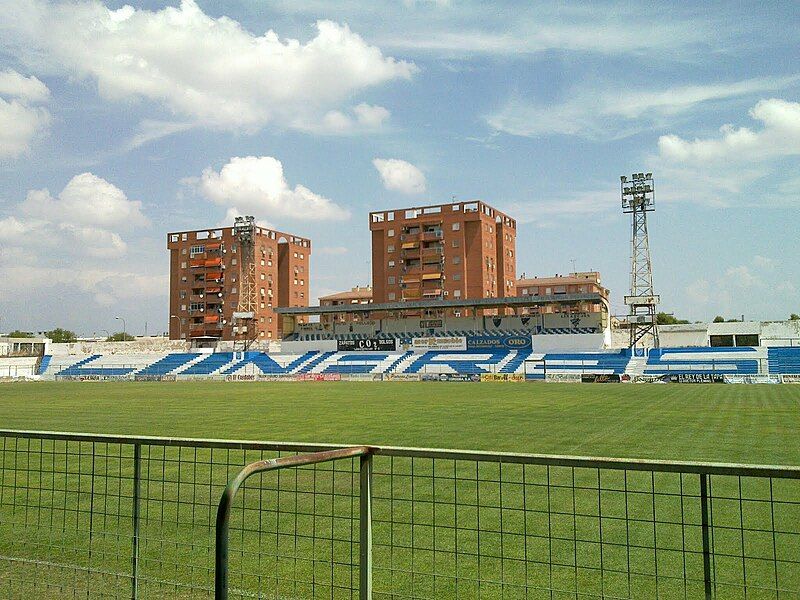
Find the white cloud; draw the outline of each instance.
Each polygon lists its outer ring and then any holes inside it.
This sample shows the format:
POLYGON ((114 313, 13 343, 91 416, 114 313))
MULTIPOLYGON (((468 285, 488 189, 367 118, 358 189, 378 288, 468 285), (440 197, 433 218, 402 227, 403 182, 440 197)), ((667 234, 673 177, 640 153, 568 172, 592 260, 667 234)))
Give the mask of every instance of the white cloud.
POLYGON ((612 88, 607 89, 585 88, 570 90, 564 102, 549 105, 532 103, 518 97, 511 98, 500 109, 484 118, 493 130, 523 137, 536 137, 553 134, 574 135, 591 139, 622 138, 644 130, 663 126, 672 118, 705 103, 783 89, 798 83, 800 76, 780 78, 760 78, 722 84, 681 86, 663 90, 644 90, 612 88))
POLYGON ((676 135, 664 135, 659 140, 659 149, 661 157, 670 161, 684 163, 705 163, 734 161, 743 163, 800 154, 800 103, 773 98, 759 101, 749 112, 750 117, 762 123, 761 130, 755 130, 745 127, 737 128, 729 124, 723 125, 720 130, 721 136, 715 138, 686 140, 676 135))
POLYGON ((129 140, 125 147, 126 150, 134 149, 156 140, 190 129, 194 126, 190 123, 154 120, 146 119, 139 124, 138 132, 129 140))
POLYGON ((296 120, 293 124, 296 129, 322 134, 344 135, 350 134, 376 132, 381 130, 391 114, 385 107, 362 103, 351 108, 349 114, 339 110, 330 110, 318 121, 309 122, 301 119, 296 120))
POLYGON ((590 215, 597 215, 619 210, 619 191, 616 187, 608 189, 584 190, 546 200, 534 200, 522 202, 512 202, 506 205, 505 210, 510 214, 514 215, 519 223, 534 223, 540 226, 550 226, 556 221, 565 218, 583 218, 590 215))
POLYGON ((107 181, 88 172, 74 176, 55 199, 46 189, 30 191, 19 209, 26 215, 54 222, 63 222, 71 225, 104 227, 119 226, 127 227, 147 224, 147 220, 141 212, 141 202, 129 200, 123 191, 107 181))
POLYGON ((14 158, 29 151, 31 143, 47 131, 51 122, 51 114, 42 106, 31 106, 49 100, 49 89, 35 77, 26 77, 12 70, 0 71, 0 158, 14 158))
POLYGON ((388 190, 392 190, 411 195, 424 193, 426 189, 426 180, 424 175, 420 169, 411 163, 398 159, 390 159, 376 158, 371 161, 379 173, 384 187, 388 190))
POLYGON ((234 157, 217 172, 210 167, 204 170, 200 178, 185 180, 185 182, 192 185, 206 198, 223 207, 233 207, 257 217, 270 219, 283 218, 317 220, 340 220, 349 218, 349 212, 331 200, 313 192, 299 183, 293 189, 285 179, 282 162, 272 157, 264 156, 248 156, 246 157, 234 157))
POLYGON ((113 228, 127 228, 148 224, 147 220, 141 212, 141 202, 129 200, 121 190, 109 182, 90 173, 83 173, 72 178, 56 198, 45 189, 29 191, 24 201, 16 207, 16 214, 0 220, 0 241, 12 248, 26 248, 30 256, 43 258, 67 256, 105 258, 118 257, 125 254, 127 246, 118 233, 113 228))
POLYGON ((205 127, 252 131, 274 121, 277 125, 309 129, 343 101, 365 89, 399 79, 409 79, 418 69, 411 63, 384 56, 380 49, 370 45, 346 25, 324 20, 316 22, 316 36, 306 42, 280 38, 272 29, 260 36, 250 33, 239 22, 227 17, 211 18, 192 0, 182 0, 179 6, 153 11, 125 6, 115 11, 94 0, 48 4, 40 0, 30 0, 27 10, 34 14, 14 30, 21 46, 28 46, 37 59, 43 55, 51 71, 95 79, 101 97, 113 100, 144 98, 161 103, 181 119, 205 127))
POLYGON ((0 96, 11 96, 32 103, 39 103, 46 102, 50 97, 50 92, 46 85, 34 76, 26 77, 13 70, 9 69, 4 71, 0 71, 0 96))

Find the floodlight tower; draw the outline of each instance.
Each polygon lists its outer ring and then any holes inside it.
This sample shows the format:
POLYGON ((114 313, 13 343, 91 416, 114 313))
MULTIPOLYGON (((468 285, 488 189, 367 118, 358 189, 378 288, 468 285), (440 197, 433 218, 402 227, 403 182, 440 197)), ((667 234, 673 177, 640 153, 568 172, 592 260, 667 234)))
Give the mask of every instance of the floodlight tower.
POLYGON ((256 338, 257 334, 255 323, 255 315, 257 304, 255 269, 255 220, 253 216, 235 217, 234 230, 234 236, 240 247, 240 289, 239 300, 236 310, 233 314, 234 333, 242 342, 243 350, 247 350, 256 338))
POLYGON ((631 275, 630 294, 625 297, 625 303, 629 308, 629 348, 635 348, 647 335, 652 338, 652 347, 659 348, 656 308, 661 298, 654 293, 647 224, 647 213, 655 210, 654 182, 652 173, 635 173, 631 177, 621 176, 621 193, 623 213, 632 214, 631 263, 631 275))

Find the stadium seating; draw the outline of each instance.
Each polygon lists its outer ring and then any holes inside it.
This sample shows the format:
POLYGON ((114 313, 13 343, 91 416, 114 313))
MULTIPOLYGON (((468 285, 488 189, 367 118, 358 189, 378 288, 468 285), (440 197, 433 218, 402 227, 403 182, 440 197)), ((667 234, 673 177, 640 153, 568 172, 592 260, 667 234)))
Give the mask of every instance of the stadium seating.
POLYGON ((194 364, 181 373, 184 375, 210 375, 220 370, 232 361, 233 357, 233 353, 229 352, 211 353, 204 359, 194 364))
POLYGON ((758 374, 800 374, 800 347, 763 348, 759 347, 703 348, 664 348, 651 350, 641 357, 632 357, 629 350, 539 353, 529 350, 487 350, 407 352, 363 352, 309 351, 302 354, 269 354, 257 351, 250 352, 121 354, 43 357, 38 371, 44 378, 98 376, 102 377, 184 375, 191 377, 240 374, 289 375, 313 373, 339 374, 356 373, 452 373, 469 374, 492 373, 525 373, 528 379, 542 379, 547 374, 577 373, 650 375, 655 376, 680 373, 753 375, 758 374))
POLYGON ((768 349, 768 364, 770 373, 789 374, 800 374, 800 347, 776 347, 768 349))
POLYGON ((648 352, 647 361, 644 371, 644 375, 659 375, 683 373, 703 374, 742 375, 751 375, 759 373, 759 361, 768 358, 764 348, 744 347, 699 347, 697 348, 668 348, 652 349, 648 352))
POLYGON ((166 355, 165 357, 151 364, 138 372, 139 375, 156 376, 168 374, 174 372, 191 361, 198 358, 198 354, 186 353, 176 353, 166 355))

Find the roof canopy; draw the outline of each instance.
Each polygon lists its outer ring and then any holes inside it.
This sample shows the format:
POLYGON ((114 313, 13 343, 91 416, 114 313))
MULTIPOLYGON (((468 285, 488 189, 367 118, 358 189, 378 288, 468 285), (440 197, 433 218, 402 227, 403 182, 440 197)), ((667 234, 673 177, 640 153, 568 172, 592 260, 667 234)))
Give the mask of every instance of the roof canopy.
POLYGON ((345 313, 390 312, 434 309, 468 308, 482 308, 529 307, 553 304, 571 304, 579 302, 605 302, 601 295, 597 293, 580 293, 576 294, 560 294, 556 295, 448 300, 427 300, 364 304, 352 304, 329 306, 291 307, 278 307, 274 310, 281 315, 312 315, 345 313))

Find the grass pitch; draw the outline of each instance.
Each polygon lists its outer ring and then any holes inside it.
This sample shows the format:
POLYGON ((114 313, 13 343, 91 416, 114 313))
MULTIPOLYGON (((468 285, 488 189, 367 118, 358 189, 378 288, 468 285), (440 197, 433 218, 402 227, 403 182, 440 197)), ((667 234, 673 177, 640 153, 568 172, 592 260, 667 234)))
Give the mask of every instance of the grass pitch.
POLYGON ((99 383, 51 382, 30 384, 5 384, 0 387, 0 428, 168 436, 472 449, 534 453, 796 465, 800 462, 800 385, 694 385, 548 384, 397 382, 380 384, 371 382, 265 383, 184 382, 172 383, 99 383))
MULTIPOLYGON (((57 383, 0 385, 0 428, 166 436, 459 448, 534 453, 800 465, 800 386, 491 384, 453 383, 57 383)), ((468 461, 387 458, 375 457, 373 537, 374 599, 470 599, 611 597, 681 599, 703 597, 698 476, 472 463, 468 461)), ((130 597, 132 450, 127 446, 7 440, 0 451, 0 598, 130 597)), ((358 532, 357 463, 344 462, 253 479, 233 514, 231 566, 232 597, 296 598, 351 598, 358 581, 358 532)), ((261 452, 145 447, 142 455, 140 577, 140 598, 212 598, 214 510, 225 481, 244 464, 266 457, 261 452)), ((716 477, 712 481, 715 598, 791 598, 800 596, 800 492, 797 483, 716 477)))

